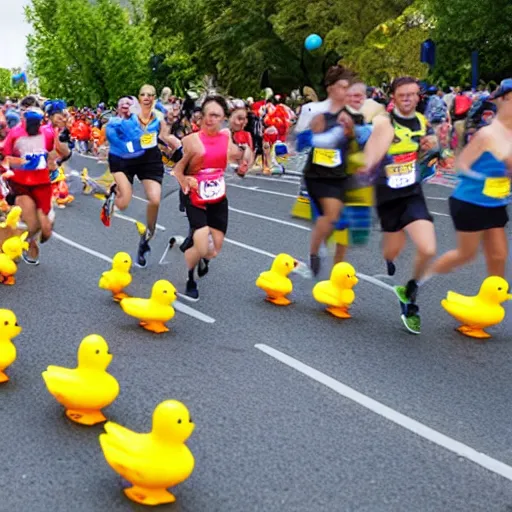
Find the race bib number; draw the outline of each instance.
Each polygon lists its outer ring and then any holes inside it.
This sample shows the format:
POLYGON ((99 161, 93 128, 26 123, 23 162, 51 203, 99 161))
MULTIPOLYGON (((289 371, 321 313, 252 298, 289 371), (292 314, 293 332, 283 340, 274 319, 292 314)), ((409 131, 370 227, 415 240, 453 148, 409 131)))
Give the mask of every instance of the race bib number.
POLYGON ((416 161, 403 163, 395 163, 386 165, 385 169, 387 178, 387 185, 393 189, 401 189, 413 185, 416 181, 416 161))
POLYGON ((313 162, 314 164, 329 168, 334 168, 339 166, 342 162, 341 152, 339 150, 329 149, 325 149, 315 148, 313 152, 313 162))
POLYGON ((224 197, 226 193, 226 187, 224 179, 225 177, 221 176, 214 179, 205 179, 198 182, 198 194, 201 199, 206 202, 214 202, 224 197))
POLYGON ((483 194, 489 197, 498 199, 502 199, 506 198, 510 195, 511 189, 511 185, 510 178, 506 177, 497 177, 495 178, 487 178, 484 185, 483 194))
POLYGON ((151 133, 144 133, 140 138, 140 144, 142 149, 149 149, 157 146, 157 135, 156 131, 151 133))

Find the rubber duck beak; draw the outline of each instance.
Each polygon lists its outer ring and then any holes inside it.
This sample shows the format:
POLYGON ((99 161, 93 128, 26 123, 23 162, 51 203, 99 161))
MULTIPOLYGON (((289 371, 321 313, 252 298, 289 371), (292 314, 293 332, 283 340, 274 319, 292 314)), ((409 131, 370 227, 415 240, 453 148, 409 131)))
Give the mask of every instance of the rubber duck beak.
POLYGON ((299 264, 298 261, 294 260, 294 268, 297 268, 298 264, 299 264))
POLYGON ((508 300, 512 300, 512 296, 510 293, 508 296, 508 300))

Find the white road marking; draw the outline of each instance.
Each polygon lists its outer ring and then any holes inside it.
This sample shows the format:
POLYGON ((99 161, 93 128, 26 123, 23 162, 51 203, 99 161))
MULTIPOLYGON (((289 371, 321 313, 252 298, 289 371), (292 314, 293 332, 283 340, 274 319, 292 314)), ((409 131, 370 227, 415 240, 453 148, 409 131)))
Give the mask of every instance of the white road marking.
POLYGON ((87 247, 82 245, 67 238, 53 231, 52 237, 68 245, 105 261, 112 264, 112 259, 105 255, 87 247))
MULTIPOLYGON (((119 213, 119 212, 116 207, 114 211, 114 216, 132 223, 135 224, 140 221, 124 214, 119 213)), ((162 231, 166 231, 165 227, 157 223, 156 225, 156 229, 162 231)), ((143 199, 135 196, 131 196, 137 199, 145 201, 143 199)), ((104 200, 100 199, 98 200, 102 201, 104 200)))
MULTIPOLYGON (((119 218, 130 222, 134 224, 138 222, 141 222, 133 218, 117 212, 115 212, 113 217, 117 217, 119 218)), ((159 224, 156 224, 156 229, 162 231, 166 231, 165 227, 159 224)))
POLYGON ((298 224, 287 221, 277 219, 258 214, 241 210, 229 206, 229 210, 234 212, 253 217, 261 219, 288 226, 307 231, 311 231, 311 228, 298 224))
POLYGON ((73 156, 77 156, 85 158, 92 159, 97 161, 98 159, 98 157, 94 157, 96 156, 82 154, 77 152, 78 153, 74 153, 73 156))
MULTIPOLYGON (((109 263, 112 264, 112 258, 67 238, 53 231, 52 237, 68 245, 109 263)), ((173 305, 175 309, 183 313, 206 323, 214 323, 215 319, 180 302, 176 301, 173 305)))
POLYGON ((445 197, 434 197, 426 196, 426 199, 437 200, 442 201, 446 201, 449 199, 445 197))
MULTIPOLYGON (((277 255, 269 252, 250 245, 227 238, 223 240, 229 244, 237 246, 255 253, 270 257, 270 258, 274 259, 277 255)), ((299 260, 296 260, 299 262, 298 266, 291 272, 301 276, 308 279, 312 277, 311 271, 307 265, 299 260)))
POLYGON ((512 482, 512 467, 472 448, 429 427, 365 395, 313 368, 275 349, 264 344, 256 344, 255 348, 265 353, 271 357, 324 385, 342 396, 358 404, 376 414, 437 445, 486 469, 512 482))
POLYGON ((431 214, 440 216, 449 217, 451 216, 449 214, 441 213, 433 211, 430 211, 431 214))
POLYGON ((209 324, 215 323, 215 319, 199 311, 198 311, 183 303, 176 300, 173 304, 174 309, 183 313, 190 316, 209 324))
POLYGON ((291 184, 295 186, 299 184, 300 184, 300 179, 295 178, 297 177, 293 177, 285 178, 284 176, 281 178, 273 178, 260 176, 250 175, 246 175, 244 179, 253 179, 265 181, 271 181, 280 183, 291 184))
POLYGON ((250 187, 238 185, 232 183, 228 183, 228 186, 247 190, 252 191, 274 195, 296 199, 299 196, 296 194, 288 194, 279 192, 271 191, 264 189, 260 189, 258 186, 250 187))
POLYGON ((149 201, 148 200, 132 194, 132 198, 140 201, 145 203, 149 203, 149 201))

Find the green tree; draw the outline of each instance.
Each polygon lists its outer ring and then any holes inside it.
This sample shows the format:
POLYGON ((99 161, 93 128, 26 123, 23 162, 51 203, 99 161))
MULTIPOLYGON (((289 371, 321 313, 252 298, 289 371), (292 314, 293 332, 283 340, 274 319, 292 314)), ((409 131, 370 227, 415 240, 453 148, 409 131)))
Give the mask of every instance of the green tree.
POLYGON ((122 94, 133 94, 149 78, 149 62, 151 43, 140 6, 132 2, 131 8, 123 8, 116 0, 97 0, 93 2, 86 0, 32 0, 32 4, 26 10, 26 16, 33 28, 33 34, 28 37, 28 52, 33 71, 38 78, 42 94, 51 97, 59 97, 80 105, 92 105, 100 101, 115 102, 122 94))
POLYGON ((471 51, 479 50, 480 72, 482 79, 486 81, 493 80, 498 82, 503 78, 510 75, 510 71, 512 67, 512 38, 510 34, 510 27, 512 23, 512 5, 509 0, 482 0, 475 2, 468 0, 427 0, 428 11, 434 19, 435 25, 432 36, 437 45, 437 60, 433 75, 434 79, 446 82, 452 85, 469 85, 471 81, 471 51))
POLYGON ((14 85, 12 81, 12 76, 20 72, 20 70, 16 69, 11 70, 4 68, 0 68, 0 97, 8 97, 17 98, 25 96, 27 94, 28 90, 27 84, 20 82, 14 85))

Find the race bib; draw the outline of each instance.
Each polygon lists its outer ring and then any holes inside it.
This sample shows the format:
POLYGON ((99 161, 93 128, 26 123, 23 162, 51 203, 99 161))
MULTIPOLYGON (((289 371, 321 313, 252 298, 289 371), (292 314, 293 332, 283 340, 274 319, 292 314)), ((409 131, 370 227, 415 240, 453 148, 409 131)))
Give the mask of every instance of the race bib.
POLYGON ((198 183, 198 194, 201 199, 206 202, 214 202, 224 197, 226 192, 226 187, 223 175, 221 177, 214 179, 205 180, 198 183))
POLYGON ((149 149, 157 146, 157 133, 155 132, 148 133, 150 132, 144 133, 140 138, 140 144, 142 149, 149 149))
POLYGON ((416 160, 411 162, 401 163, 395 163, 386 165, 385 169, 387 178, 387 185, 393 189, 401 189, 413 185, 416 181, 416 160))
POLYGON ((197 189, 192 191, 191 196, 192 203, 197 206, 204 206, 208 204, 220 202, 226 196, 226 186, 224 178, 224 169, 207 169, 199 173, 194 177, 197 179, 198 185, 197 189))
POLYGON ((339 166, 342 162, 341 152, 339 150, 331 149, 325 149, 315 148, 313 151, 313 162, 314 164, 329 168, 334 168, 339 166))
POLYGON ((486 178, 483 190, 483 194, 489 197, 498 199, 502 199, 506 198, 510 195, 511 189, 511 185, 510 178, 506 177, 498 177, 494 178, 486 178))

